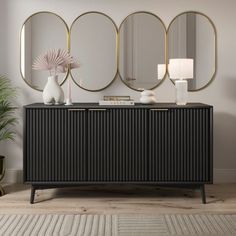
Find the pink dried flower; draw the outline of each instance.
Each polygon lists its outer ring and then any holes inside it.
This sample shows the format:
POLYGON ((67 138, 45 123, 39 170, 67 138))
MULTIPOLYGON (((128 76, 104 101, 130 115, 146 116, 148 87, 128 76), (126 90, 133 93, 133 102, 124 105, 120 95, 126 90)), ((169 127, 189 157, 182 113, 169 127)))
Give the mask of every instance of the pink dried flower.
MULTIPOLYGON (((51 49, 44 53, 42 54, 36 58, 33 64, 32 68, 35 70, 48 70, 51 76, 52 72, 53 70, 55 75, 58 73, 62 73, 66 72, 68 67, 73 65, 75 63, 73 58, 66 50, 60 49, 51 49)), ((76 67, 79 67, 80 66, 77 64, 75 64, 79 66, 76 67)))

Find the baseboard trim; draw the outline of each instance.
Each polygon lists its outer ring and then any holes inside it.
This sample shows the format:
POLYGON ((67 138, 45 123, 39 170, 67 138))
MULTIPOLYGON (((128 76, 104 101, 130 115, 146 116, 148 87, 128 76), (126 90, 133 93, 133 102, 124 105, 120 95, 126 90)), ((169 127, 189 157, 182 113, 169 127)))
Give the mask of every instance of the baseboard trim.
MULTIPOLYGON (((236 169, 214 169, 214 183, 236 183, 236 169)), ((23 170, 19 169, 7 169, 5 175, 4 180, 3 178, 3 183, 23 183, 23 170)))
POLYGON ((6 169, 5 176, 6 177, 4 177, 2 182, 5 183, 23 183, 23 170, 19 169, 6 169))
POLYGON ((236 183, 236 169, 214 169, 214 183, 236 183))

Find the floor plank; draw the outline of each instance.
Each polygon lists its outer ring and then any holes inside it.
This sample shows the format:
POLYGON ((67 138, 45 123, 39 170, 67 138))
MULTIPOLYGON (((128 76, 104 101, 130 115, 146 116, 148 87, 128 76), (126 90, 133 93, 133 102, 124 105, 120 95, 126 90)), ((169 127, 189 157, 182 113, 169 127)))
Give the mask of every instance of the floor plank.
POLYGON ((212 185, 206 186, 207 202, 205 205, 201 203, 200 191, 187 189, 181 189, 161 187, 145 186, 87 186, 72 188, 41 190, 36 190, 35 204, 29 204, 30 191, 30 187, 25 185, 4 185, 6 195, 0 197, 0 214, 6 214, 10 213, 15 214, 46 214, 44 213, 52 214, 54 213, 63 214, 148 214, 181 213, 187 213, 191 214, 198 213, 227 213, 231 214, 236 213, 236 184, 230 184, 212 185))

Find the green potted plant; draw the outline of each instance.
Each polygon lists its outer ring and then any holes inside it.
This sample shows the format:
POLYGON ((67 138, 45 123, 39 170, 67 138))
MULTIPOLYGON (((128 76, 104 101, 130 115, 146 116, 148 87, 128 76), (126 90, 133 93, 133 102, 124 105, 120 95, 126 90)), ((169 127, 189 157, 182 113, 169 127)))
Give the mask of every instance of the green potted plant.
MULTIPOLYGON (((13 130, 13 126, 16 124, 17 120, 15 116, 15 107, 13 107, 12 102, 16 95, 16 88, 13 87, 8 79, 3 76, 0 76, 0 143, 4 140, 14 140, 15 131, 13 130)), ((3 179, 5 171, 5 164, 4 166, 5 160, 5 156, 0 155, 0 183, 2 179, 3 179)), ((4 191, 0 184, 0 196, 4 195, 4 191)))

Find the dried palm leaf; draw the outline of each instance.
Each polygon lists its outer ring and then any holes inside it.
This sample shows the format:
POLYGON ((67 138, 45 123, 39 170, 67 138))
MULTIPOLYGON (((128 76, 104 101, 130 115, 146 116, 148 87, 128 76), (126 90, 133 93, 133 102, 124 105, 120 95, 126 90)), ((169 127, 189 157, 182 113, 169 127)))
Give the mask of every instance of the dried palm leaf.
POLYGON ((80 64, 78 62, 74 61, 73 56, 72 58, 72 62, 68 64, 61 66, 60 66, 57 68, 58 72, 62 73, 66 73, 70 67, 71 70, 72 69, 79 68, 80 66, 80 64))
POLYGON ((60 69, 57 68, 65 67, 72 63, 73 63, 73 59, 67 51, 62 49, 51 49, 44 53, 42 54, 38 57, 35 60, 32 67, 35 70, 47 70, 51 73, 53 71, 55 72, 55 76, 58 72, 64 72, 60 69))

